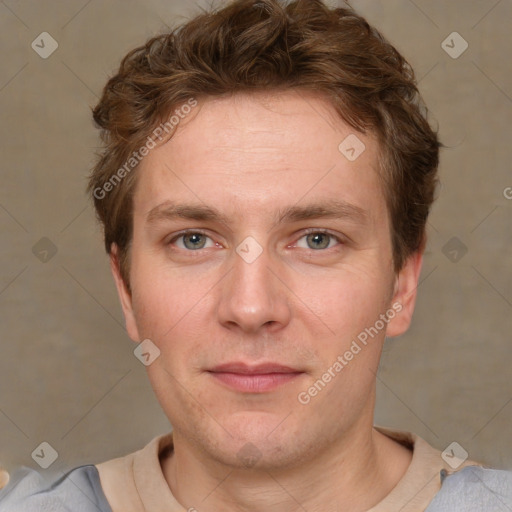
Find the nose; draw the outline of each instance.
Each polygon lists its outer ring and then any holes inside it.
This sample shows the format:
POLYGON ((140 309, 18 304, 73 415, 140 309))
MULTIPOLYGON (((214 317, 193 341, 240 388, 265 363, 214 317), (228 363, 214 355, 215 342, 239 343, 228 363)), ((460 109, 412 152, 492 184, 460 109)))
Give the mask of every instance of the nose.
POLYGON ((262 329, 273 332, 280 329, 289 323, 291 315, 289 304, 290 292, 283 282, 283 271, 279 268, 278 262, 261 246, 256 247, 250 244, 245 246, 247 251, 234 252, 232 268, 224 280, 218 306, 218 317, 221 324, 231 329, 237 328, 246 333, 256 333, 262 329), (261 254, 257 255, 262 250, 261 254))

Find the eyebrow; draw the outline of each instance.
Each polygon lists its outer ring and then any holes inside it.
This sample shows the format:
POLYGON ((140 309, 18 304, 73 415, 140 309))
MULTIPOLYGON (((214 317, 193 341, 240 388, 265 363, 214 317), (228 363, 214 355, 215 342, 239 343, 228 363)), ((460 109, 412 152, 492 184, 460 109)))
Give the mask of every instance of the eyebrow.
MULTIPOLYGON (((347 219, 363 225, 368 219, 368 212, 360 207, 342 200, 327 200, 302 206, 294 205, 283 209, 279 209, 275 217, 275 225, 319 218, 347 219)), ((170 201, 165 201, 150 210, 146 218, 147 224, 152 224, 167 220, 183 219, 218 222, 229 225, 229 218, 213 207, 201 204, 181 204, 170 201)))

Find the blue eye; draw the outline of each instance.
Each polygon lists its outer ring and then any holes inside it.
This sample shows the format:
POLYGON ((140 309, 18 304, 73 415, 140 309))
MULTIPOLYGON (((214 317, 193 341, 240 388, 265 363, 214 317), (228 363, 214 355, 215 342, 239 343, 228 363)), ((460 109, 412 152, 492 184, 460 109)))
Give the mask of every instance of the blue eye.
MULTIPOLYGON (((188 251, 198 251, 198 250, 216 246, 217 244, 204 232, 196 230, 190 230, 175 235, 167 244, 174 245, 180 249, 188 251)), ((311 229, 298 239, 297 246, 301 248, 317 251, 322 250, 329 249, 336 245, 344 243, 341 238, 326 231, 311 229), (305 239, 305 244, 298 243, 305 239)))
POLYGON ((341 243, 340 238, 334 235, 324 231, 315 231, 311 230, 298 240, 306 239, 307 246, 303 248, 310 249, 319 250, 331 248, 332 246, 331 242, 334 241, 341 243))
MULTIPOLYGON (((173 238, 169 243, 170 245, 176 241, 183 241, 182 245, 178 244, 177 245, 179 248, 188 250, 192 250, 192 251, 205 248, 207 242, 208 236, 202 232, 198 231, 191 231, 183 233, 173 238)), ((212 247, 214 245, 213 243, 208 247, 212 247)))

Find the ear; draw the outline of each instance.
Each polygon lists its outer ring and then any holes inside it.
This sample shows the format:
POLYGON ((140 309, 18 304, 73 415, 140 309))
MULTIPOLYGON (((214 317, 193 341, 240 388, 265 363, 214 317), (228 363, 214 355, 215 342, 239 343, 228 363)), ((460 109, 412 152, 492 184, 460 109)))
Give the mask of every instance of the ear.
POLYGON ((129 336, 133 341, 137 342, 141 341, 136 323, 132 305, 132 297, 121 275, 118 253, 118 248, 116 244, 112 244, 110 255, 110 265, 123 311, 125 319, 126 330, 129 336))
POLYGON ((420 276, 423 260, 423 251, 420 249, 408 257, 404 265, 395 278, 395 284, 393 297, 391 303, 393 308, 397 313, 388 323, 386 333, 386 337, 391 337, 398 336, 406 332, 410 325, 412 318, 415 306, 419 276, 420 276))

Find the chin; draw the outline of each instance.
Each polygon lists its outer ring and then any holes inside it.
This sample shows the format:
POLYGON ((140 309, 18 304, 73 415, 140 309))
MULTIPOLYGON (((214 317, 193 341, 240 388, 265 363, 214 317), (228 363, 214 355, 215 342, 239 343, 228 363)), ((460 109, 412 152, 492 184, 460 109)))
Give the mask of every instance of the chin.
MULTIPOLYGON (((212 435, 211 429, 207 446, 203 447, 219 462, 235 469, 256 470, 279 470, 295 466, 309 457, 310 449, 314 449, 314 438, 310 444, 304 439, 299 437, 299 432, 289 424, 287 424, 286 415, 279 415, 260 412, 249 412, 245 411, 229 419, 225 418, 220 423, 225 429, 219 426, 215 429, 216 435, 212 435)), ((304 430, 300 429, 303 436, 308 434, 304 430)), ((292 418, 291 414, 288 419, 292 418)))

